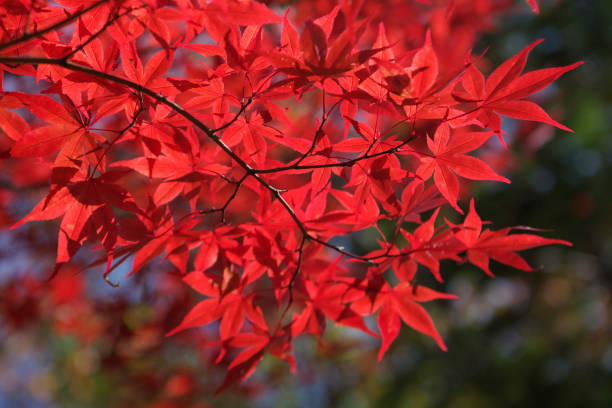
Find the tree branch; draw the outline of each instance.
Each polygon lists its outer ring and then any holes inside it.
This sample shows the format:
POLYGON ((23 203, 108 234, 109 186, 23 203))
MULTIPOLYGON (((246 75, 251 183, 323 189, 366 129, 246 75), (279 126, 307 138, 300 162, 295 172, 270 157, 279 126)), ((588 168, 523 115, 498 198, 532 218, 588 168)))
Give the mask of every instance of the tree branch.
MULTIPOLYGON (((241 158, 211 129, 178 104, 142 85, 124 78, 97 70, 59 58, 29 57, 8 57, 0 56, 0 63, 9 64, 44 64, 58 66, 70 70, 83 73, 126 86, 150 97, 160 103, 169 107, 201 130, 233 160, 246 171, 247 175, 252 177, 273 195, 285 209, 302 233, 306 238, 329 248, 345 256, 371 263, 367 258, 348 252, 341 248, 326 242, 310 234, 303 223, 297 216, 293 209, 281 195, 282 190, 276 188, 264 180, 258 173, 264 172, 253 168, 241 158)), ((284 171, 281 167, 277 172, 284 171)))
POLYGON ((13 40, 7 42, 0 45, 0 51, 4 50, 11 47, 30 40, 37 37, 41 36, 49 32, 57 29, 65 25, 70 23, 79 17, 94 9, 110 0, 100 0, 85 8, 70 15, 64 19, 50 26, 40 30, 38 30, 28 34, 24 34, 23 36, 13 40))

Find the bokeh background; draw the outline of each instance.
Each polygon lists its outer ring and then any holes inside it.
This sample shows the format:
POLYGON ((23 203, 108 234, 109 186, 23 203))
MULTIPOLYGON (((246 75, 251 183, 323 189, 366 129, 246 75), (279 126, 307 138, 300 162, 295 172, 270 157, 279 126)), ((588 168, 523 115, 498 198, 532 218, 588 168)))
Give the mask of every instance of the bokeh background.
MULTIPOLYGON (((490 279, 469 265, 446 264, 447 290, 458 295, 460 300, 427 305, 447 344, 449 352, 441 352, 430 339, 405 329, 380 364, 376 360, 378 342, 348 329, 332 328, 322 343, 300 338, 295 346, 299 372, 292 376, 285 365, 268 357, 240 391, 232 388, 213 401, 210 396, 225 372, 209 363, 214 355, 210 349, 182 345, 182 337, 164 340, 168 322, 175 324, 195 300, 191 292, 162 273, 155 282, 112 275, 122 284, 117 290, 96 279, 64 272, 51 283, 51 291, 38 276, 19 271, 36 270, 37 257, 20 244, 19 233, 37 248, 52 247, 57 227, 38 223, 35 229, 0 230, 0 407, 206 407, 210 406, 301 407, 446 407, 463 408, 496 407, 612 407, 612 193, 612 23, 612 1, 604 0, 543 1, 540 17, 525 12, 502 17, 498 30, 480 40, 479 48, 491 47, 487 55, 493 67, 539 37, 547 40, 531 53, 527 68, 566 65, 582 59, 586 63, 539 94, 548 111, 565 118, 562 122, 576 131, 572 135, 541 124, 517 129, 513 122, 504 123, 510 134, 524 135, 501 160, 506 160, 512 181, 510 185, 479 184, 476 196, 480 215, 500 226, 523 225, 554 229, 552 236, 572 241, 573 248, 550 247, 526 253, 530 264, 538 267, 534 273, 520 273, 495 264, 496 279, 490 279)), ((197 340, 205 342, 206 332, 202 332, 197 340)), ((29 209, 35 202, 22 204, 29 209)))

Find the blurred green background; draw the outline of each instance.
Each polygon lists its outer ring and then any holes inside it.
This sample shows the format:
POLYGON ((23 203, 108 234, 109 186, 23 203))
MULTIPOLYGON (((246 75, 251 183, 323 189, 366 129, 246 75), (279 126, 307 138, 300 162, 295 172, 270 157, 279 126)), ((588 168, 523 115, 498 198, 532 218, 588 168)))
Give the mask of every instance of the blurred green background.
MULTIPOLYGON (((296 342, 297 375, 290 375, 286 366, 268 357, 246 385, 251 397, 232 389, 213 401, 211 394, 224 372, 206 363, 213 355, 173 342, 161 343, 163 313, 181 316, 190 304, 189 294, 175 304, 164 303, 163 293, 149 293, 136 282, 122 290, 136 292, 133 303, 105 303, 64 311, 68 324, 75 313, 92 325, 86 334, 65 329, 68 334, 58 336, 56 327, 43 323, 13 333, 0 329, 0 407, 107 407, 111 406, 200 407, 212 406, 303 407, 442 407, 465 408, 494 407, 612 407, 612 182, 607 178, 612 175, 612 0, 541 1, 542 15, 523 14, 503 17, 499 31, 482 39, 480 48, 488 47, 493 67, 539 37, 547 40, 531 53, 527 69, 566 65, 582 59, 586 63, 537 95, 545 100, 547 110, 576 132, 572 134, 537 125, 527 129, 514 129, 514 122, 505 123, 510 134, 530 134, 512 146, 517 166, 510 185, 479 185, 476 198, 480 215, 500 226, 527 225, 555 230, 548 235, 572 241, 574 248, 552 247, 527 252, 526 259, 538 270, 528 274, 493 265, 498 278, 490 279, 472 267, 446 264, 447 290, 458 295, 461 300, 427 305, 450 350, 442 353, 431 340, 405 328, 382 362, 376 362, 378 342, 348 330, 332 328, 321 344, 305 338, 296 342), (121 335, 130 339, 125 345, 112 342, 121 335)), ((43 313, 27 295, 14 290, 20 306, 33 313, 43 313)))

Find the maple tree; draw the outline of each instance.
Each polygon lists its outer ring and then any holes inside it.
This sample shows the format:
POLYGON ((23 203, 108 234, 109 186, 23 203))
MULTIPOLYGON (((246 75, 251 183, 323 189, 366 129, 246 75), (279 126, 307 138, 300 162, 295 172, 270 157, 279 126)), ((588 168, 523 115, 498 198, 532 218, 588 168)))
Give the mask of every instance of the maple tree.
MULTIPOLYGON (((215 322, 217 337, 206 345, 218 348, 217 362, 228 369, 219 391, 249 376, 267 353, 288 362, 293 370, 292 341, 303 334, 323 337, 328 320, 381 338, 379 360, 398 335, 402 324, 433 338, 441 349, 447 348, 422 303, 455 297, 420 284, 420 268, 441 282, 440 261, 469 262, 491 276, 490 259, 526 272, 532 269, 517 251, 567 241, 545 238, 524 227, 488 229, 462 179, 510 182, 474 153, 498 140, 506 148, 500 115, 519 120, 541 122, 569 131, 528 98, 580 64, 524 72, 528 54, 541 41, 536 41, 486 75, 484 57, 471 51, 479 33, 488 29, 492 18, 515 5, 504 0, 396 2, 333 1, 257 2, 253 0, 177 1, 64 0, 55 2, 1 1, 0 68, 3 74, 0 114, 2 173, 19 174, 21 186, 46 189, 46 193, 26 216, 14 222, 4 213, 2 222, 16 229, 27 222, 60 219, 53 277, 82 251, 96 254, 84 268, 97 268, 111 286, 110 273, 131 261, 129 275, 154 273, 150 266, 158 258, 169 262, 185 284, 204 296, 168 335, 215 322), (378 233, 377 247, 363 253, 339 244, 343 238, 368 228, 378 233), (442 207, 449 207, 464 220, 457 224, 439 215, 442 207), (466 215, 460 203, 470 202, 466 215), (368 323, 377 322, 378 335, 368 323)), ((11 196, 20 197, 16 185, 3 188, 11 196)), ((527 4, 537 13, 535 0, 527 4)))

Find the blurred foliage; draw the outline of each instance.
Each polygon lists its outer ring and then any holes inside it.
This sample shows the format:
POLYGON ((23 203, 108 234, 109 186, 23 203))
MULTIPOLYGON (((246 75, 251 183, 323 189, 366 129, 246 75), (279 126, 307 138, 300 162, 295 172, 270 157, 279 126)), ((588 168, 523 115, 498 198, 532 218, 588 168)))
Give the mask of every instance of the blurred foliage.
MULTIPOLYGON (((512 146, 514 160, 521 162, 510 184, 479 187, 477 202, 482 218, 496 220, 496 225, 531 225, 555 230, 554 236, 572 241, 574 248, 548 248, 531 253, 530 264, 544 267, 528 275, 494 265, 499 278, 491 280, 469 266, 446 265, 447 289, 461 298, 457 301, 427 305, 450 350, 444 354, 426 338, 405 329, 382 362, 376 362, 377 341, 352 331, 334 327, 321 344, 302 338, 295 347, 299 373, 290 376, 285 365, 269 358, 245 385, 246 392, 228 391, 213 401, 211 394, 223 374, 208 363, 215 353, 181 346, 181 336, 207 336, 204 330, 179 335, 176 341, 163 342, 165 316, 182 316, 193 300, 191 293, 170 283, 152 292, 135 282, 123 292, 99 291, 90 303, 84 302, 76 279, 54 291, 36 291, 39 282, 26 276, 18 283, 1 283, 2 307, 16 307, 21 320, 3 321, 0 330, 0 407, 109 407, 202 407, 215 406, 472 408, 487 407, 612 407, 612 191, 608 177, 612 172, 612 35, 612 2, 605 0, 542 1, 542 15, 511 15, 502 20, 501 31, 481 40, 480 48, 491 47, 487 55, 494 66, 537 38, 548 39, 531 53, 527 67, 560 66, 584 59, 585 64, 541 93, 552 112, 576 133, 556 132, 553 138, 547 125, 509 131, 522 141, 512 146), (165 291, 173 290, 174 303, 167 302, 165 291), (130 290, 132 302, 117 301, 130 290)), ((72 278, 68 270, 55 286, 72 278)), ((8 243, 3 242, 4 256, 9 256, 8 243)))

